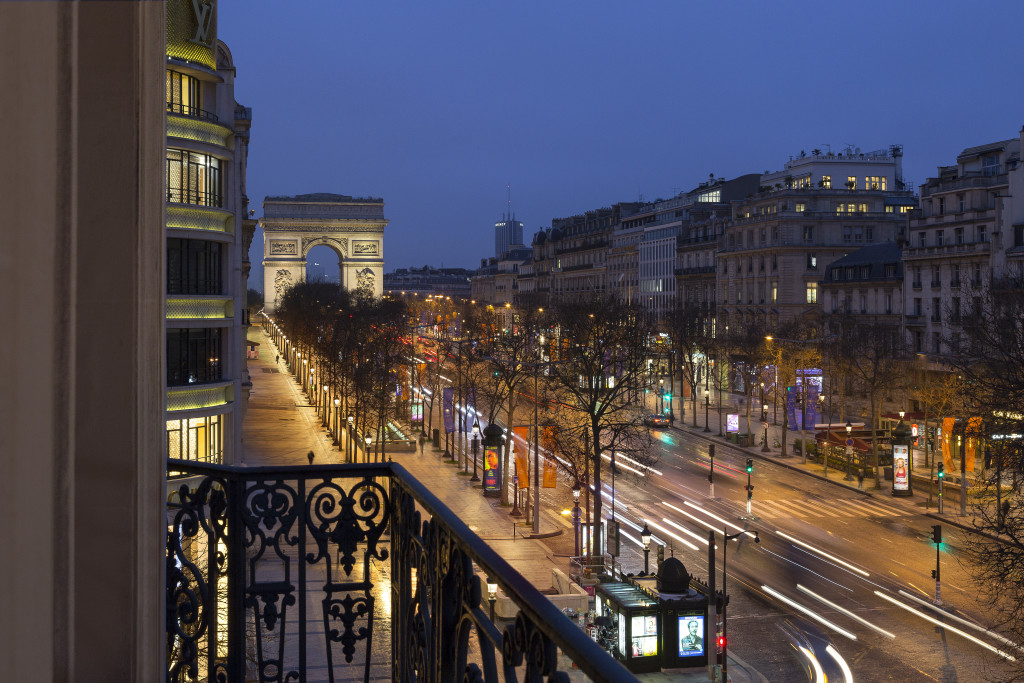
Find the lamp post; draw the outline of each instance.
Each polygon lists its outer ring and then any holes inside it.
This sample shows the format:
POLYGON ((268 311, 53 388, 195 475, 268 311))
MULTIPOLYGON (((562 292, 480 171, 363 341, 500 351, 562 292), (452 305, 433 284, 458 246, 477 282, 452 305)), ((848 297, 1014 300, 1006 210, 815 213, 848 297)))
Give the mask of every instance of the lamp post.
POLYGON ((572 515, 574 529, 575 547, 574 557, 578 557, 581 555, 580 548, 580 531, 581 511, 579 504, 581 489, 578 482, 573 486, 572 493, 574 504, 572 515))
POLYGON ((488 599, 490 607, 490 618, 493 623, 495 618, 494 609, 495 611, 496 594, 498 586, 489 576, 486 581, 488 595, 488 599))
POLYGON ((662 414, 664 413, 664 378, 659 378, 659 395, 658 393, 659 400, 659 408, 658 412, 662 414))
POLYGON ((347 419, 348 425, 347 441, 348 461, 350 463, 354 461, 355 448, 353 441, 353 437, 354 417, 349 415, 347 419))
POLYGON ((474 424, 472 432, 473 435, 472 440, 473 466, 474 464, 473 474, 470 480, 472 482, 478 482, 480 479, 477 473, 477 461, 480 430, 478 424, 474 424))
POLYGON ((848 421, 845 426, 847 436, 846 447, 845 446, 846 451, 847 465, 844 481, 853 481, 853 477, 851 473, 852 465, 852 454, 853 450, 852 441, 852 424, 848 421))
POLYGON ((334 441, 334 445, 339 445, 340 450, 340 438, 338 422, 340 410, 340 397, 335 397, 333 402, 335 407, 334 416, 334 426, 333 430, 334 441))
POLYGON ((329 391, 329 385, 324 384, 323 387, 323 404, 324 408, 322 417, 324 425, 329 425, 330 420, 329 405, 329 399, 328 395, 329 391))
POLYGON ((711 431, 709 427, 709 402, 710 392, 706 385, 704 390, 705 406, 705 427, 703 431, 707 433, 711 431))
MULTIPOLYGON (((722 680, 729 680, 727 673, 727 649, 728 645, 727 630, 727 607, 728 603, 727 580, 727 552, 728 542, 736 539, 745 534, 749 533, 749 531, 740 531, 732 535, 727 534, 727 528, 723 528, 723 535, 724 539, 723 548, 723 569, 722 592, 723 596, 722 619, 722 672, 723 676, 722 680)), ((758 532, 754 529, 754 543, 760 543, 758 532)))
POLYGON ((644 551, 644 575, 649 574, 649 557, 651 537, 651 533, 645 520, 644 528, 641 531, 641 539, 644 551))
POLYGON ((763 434, 763 439, 762 452, 769 453, 768 438, 768 424, 767 419, 768 405, 762 401, 762 412, 763 434))
POLYGON ((370 452, 372 441, 372 436, 368 435, 365 438, 366 449, 365 450, 365 462, 370 463, 370 452))

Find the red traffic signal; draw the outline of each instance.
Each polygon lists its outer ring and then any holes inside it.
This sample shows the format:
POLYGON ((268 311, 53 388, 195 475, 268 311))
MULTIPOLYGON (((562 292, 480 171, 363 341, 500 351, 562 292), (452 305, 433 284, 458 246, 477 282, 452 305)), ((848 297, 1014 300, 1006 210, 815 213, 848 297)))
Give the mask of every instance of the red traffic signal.
POLYGON ((720 634, 717 638, 717 643, 719 650, 724 650, 726 646, 726 637, 720 634))

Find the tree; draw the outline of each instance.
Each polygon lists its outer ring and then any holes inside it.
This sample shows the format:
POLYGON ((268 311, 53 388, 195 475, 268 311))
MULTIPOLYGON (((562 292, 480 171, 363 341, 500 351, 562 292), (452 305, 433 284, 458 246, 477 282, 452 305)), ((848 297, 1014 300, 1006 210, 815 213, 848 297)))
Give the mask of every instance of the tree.
POLYGON ((762 380, 765 367, 776 360, 767 342, 768 333, 764 326, 756 322, 752 322, 745 325, 734 325, 729 331, 726 342, 731 351, 731 357, 735 373, 742 386, 745 397, 747 432, 751 444, 755 434, 752 421, 752 408, 755 402, 754 392, 762 380))
POLYGON ((689 387, 693 420, 693 426, 697 427, 697 407, 698 383, 701 377, 702 367, 706 368, 709 349, 711 345, 710 328, 704 307, 689 301, 679 302, 666 316, 666 326, 668 331, 674 365, 679 371, 681 383, 689 387))
POLYGON ((882 477, 881 465, 879 457, 877 433, 880 428, 881 410, 886 397, 900 380, 905 370, 905 348, 897 327, 888 323, 867 319, 852 322, 846 331, 852 354, 850 368, 851 376, 868 398, 870 411, 872 462, 875 469, 875 487, 880 489, 882 477))
MULTIPOLYGON (((963 325, 965 343, 951 359, 952 370, 963 378, 962 395, 971 409, 963 416, 974 415, 981 418, 980 445, 986 462, 985 475, 974 484, 973 525, 981 533, 964 535, 970 569, 987 604, 993 626, 1016 642, 1024 641, 1024 501, 1021 495, 1021 474, 1024 470, 1024 441, 1017 435, 1024 434, 1024 324, 1024 280, 1014 277, 995 284, 979 298, 963 325)), ((1018 663, 1013 675, 1002 680, 1024 681, 1024 668, 1018 663)))
POLYGON ((554 398, 563 406, 560 412, 564 420, 561 430, 586 443, 593 488, 593 520, 602 520, 602 460, 613 460, 617 453, 625 454, 644 467, 652 463, 648 447, 650 438, 633 397, 640 394, 645 379, 646 347, 652 333, 641 310, 613 298, 600 296, 585 300, 560 302, 555 309, 555 320, 559 323, 558 354, 549 376, 554 398))

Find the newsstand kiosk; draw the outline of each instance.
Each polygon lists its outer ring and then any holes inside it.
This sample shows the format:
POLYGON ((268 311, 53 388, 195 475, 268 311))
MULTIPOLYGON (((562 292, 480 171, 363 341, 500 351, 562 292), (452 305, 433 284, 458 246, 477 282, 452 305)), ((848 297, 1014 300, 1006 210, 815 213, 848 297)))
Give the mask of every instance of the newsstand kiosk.
POLYGON ((678 559, 670 557, 661 564, 655 577, 629 578, 624 582, 598 584, 595 591, 597 617, 608 617, 613 634, 609 641, 611 654, 622 662, 632 673, 648 673, 666 669, 707 667, 708 649, 712 644, 705 643, 709 601, 708 586, 692 578, 678 559))

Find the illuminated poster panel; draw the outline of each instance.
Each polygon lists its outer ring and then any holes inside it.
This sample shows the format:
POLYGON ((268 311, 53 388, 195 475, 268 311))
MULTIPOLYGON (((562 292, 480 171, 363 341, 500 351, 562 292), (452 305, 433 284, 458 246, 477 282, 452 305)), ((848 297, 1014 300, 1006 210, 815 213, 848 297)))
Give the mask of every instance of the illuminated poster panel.
POLYGON ((909 480, 911 463, 908 451, 908 446, 900 444, 893 444, 893 490, 898 491, 907 491, 909 488, 909 480))
POLYGON ((703 638, 705 633, 704 616, 691 614, 678 616, 678 631, 680 639, 679 646, 679 657, 700 656, 704 654, 705 646, 703 638))
POLYGON ((498 448, 489 447, 484 449, 484 462, 483 485, 484 491, 495 492, 500 491, 500 461, 498 448))

